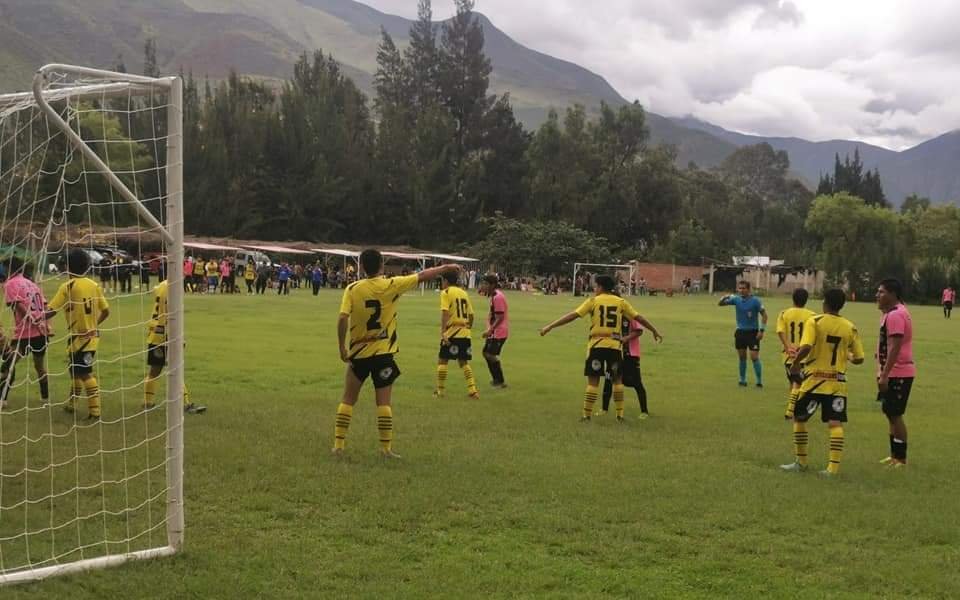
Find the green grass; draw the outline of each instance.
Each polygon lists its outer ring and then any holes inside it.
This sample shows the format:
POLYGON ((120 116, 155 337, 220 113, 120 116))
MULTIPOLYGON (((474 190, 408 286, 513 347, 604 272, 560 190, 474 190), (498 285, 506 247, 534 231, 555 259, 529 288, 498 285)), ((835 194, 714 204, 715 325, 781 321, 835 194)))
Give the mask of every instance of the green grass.
MULTIPOLYGON (((874 400, 872 365, 853 370, 846 452, 839 480, 780 473, 776 466, 791 459, 790 428, 783 421, 784 383, 773 341, 763 351, 767 389, 738 389, 732 339, 733 313, 704 298, 636 298, 636 304, 666 335, 661 347, 644 338, 643 370, 654 417, 641 424, 634 399, 628 395, 628 426, 617 426, 609 416, 586 426, 578 423, 583 388, 584 324, 575 323, 540 340, 536 328, 576 306, 573 298, 511 295, 512 336, 503 354, 510 390, 490 391, 483 361, 475 363, 483 399, 469 402, 454 371, 446 400, 431 399, 437 341, 438 303, 435 295, 405 297, 401 307, 401 377, 395 390, 396 446, 404 461, 385 464, 378 459, 372 392, 367 389, 355 413, 345 460, 328 456, 344 369, 337 356, 333 325, 340 295, 326 290, 319 299, 302 292, 288 298, 192 297, 188 298, 188 381, 195 400, 210 405, 209 414, 187 420, 186 551, 181 556, 2 590, 2 598, 74 598, 531 597, 954 597, 960 594, 960 527, 956 514, 960 483, 955 370, 957 323, 944 322, 936 307, 913 308, 920 373, 910 407, 911 465, 907 472, 889 472, 876 464, 887 452, 886 424, 874 400)), ((878 314, 872 305, 856 304, 844 312, 861 327, 868 347, 875 343, 878 314)), ((140 389, 105 398, 106 419, 136 410, 140 389)), ((811 456, 815 468, 826 462, 827 433, 818 425, 811 428, 811 456)), ((123 489, 81 498, 84 507, 124 506, 123 489)), ((0 538, 23 530, 23 514, 0 514, 0 538)), ((124 323, 140 320, 140 301, 117 305, 124 323)), ((24 449, 3 454, 3 473, 22 467, 24 449)), ((22 419, 3 417, 3 441, 23 430, 22 419)), ((23 495, 23 483, 6 481, 2 503, 23 495)), ((115 389, 119 363, 105 368, 101 386, 115 389)), ((142 373, 141 356, 123 362, 125 378, 142 373)), ((138 327, 123 333, 127 351, 143 340, 138 327)), ((116 331, 104 337, 102 355, 116 356, 116 331)), ((105 446, 120 444, 118 427, 103 427, 105 446)), ((143 428, 162 426, 162 415, 135 419, 143 428)), ((98 465, 82 464, 81 478, 97 479, 98 465)), ((148 462, 140 453, 128 452, 128 469, 148 462)), ((0 549, 8 561, 23 549, 9 543, 0 549)), ((48 449, 29 448, 31 460, 50 458, 48 449)), ((80 443, 97 445, 92 429, 79 434, 80 443)), ((122 533, 127 523, 112 519, 107 530, 122 533)), ((771 299, 767 306, 774 316, 786 300, 771 299)), ((130 527, 149 526, 149 519, 136 514, 130 527)), ((56 413, 55 427, 69 427, 67 419, 56 413)), ((64 486, 77 480, 72 472, 62 474, 64 486)), ((20 390, 11 399, 19 407, 25 400, 20 390)), ((81 534, 102 534, 102 523, 81 534)), ((35 491, 50 490, 50 476, 35 491)), ((37 508, 39 523, 51 517, 37 508)), ((112 457, 104 470, 117 470, 112 457)))

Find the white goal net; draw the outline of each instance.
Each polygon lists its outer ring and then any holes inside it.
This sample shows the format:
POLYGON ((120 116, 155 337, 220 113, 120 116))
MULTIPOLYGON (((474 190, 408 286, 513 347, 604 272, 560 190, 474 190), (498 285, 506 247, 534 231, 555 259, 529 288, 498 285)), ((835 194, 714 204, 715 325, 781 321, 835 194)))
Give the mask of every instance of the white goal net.
POLYGON ((158 79, 52 64, 38 71, 32 93, 0 95, 0 275, 3 290, 0 390, 0 586, 178 552, 183 538, 182 477, 183 466, 182 171, 182 82, 177 78, 158 79), (163 278, 169 279, 164 300, 156 288, 163 278))

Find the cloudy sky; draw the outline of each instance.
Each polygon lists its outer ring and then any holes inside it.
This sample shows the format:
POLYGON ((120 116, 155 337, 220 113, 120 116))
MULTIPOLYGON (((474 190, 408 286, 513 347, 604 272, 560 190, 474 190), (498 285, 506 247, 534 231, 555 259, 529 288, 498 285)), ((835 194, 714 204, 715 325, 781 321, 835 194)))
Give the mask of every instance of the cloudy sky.
MULTIPOLYGON (((640 0, 477 0, 477 9, 490 17, 499 27, 525 45, 584 66, 606 77, 626 98, 639 100, 653 112, 672 116, 693 115, 730 129, 764 135, 793 135, 810 139, 858 139, 895 149, 906 148, 960 126, 960 0, 640 0)), ((416 0, 362 0, 386 12, 415 18, 416 0)), ((433 0, 437 18, 449 16, 454 0, 433 0)))

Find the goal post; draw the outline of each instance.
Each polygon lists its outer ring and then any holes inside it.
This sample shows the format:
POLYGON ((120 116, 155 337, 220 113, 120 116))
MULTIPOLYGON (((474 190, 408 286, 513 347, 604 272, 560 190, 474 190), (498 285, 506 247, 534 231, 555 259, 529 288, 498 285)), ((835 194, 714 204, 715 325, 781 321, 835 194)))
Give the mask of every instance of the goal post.
POLYGON ((184 318, 183 313, 183 83, 179 77, 155 78, 54 63, 38 70, 32 92, 0 95, 0 253, 2 277, 26 275, 48 298, 67 278, 55 268, 73 248, 87 252, 94 269, 90 272, 109 288, 110 315, 96 334, 100 345, 93 371, 97 384, 84 391, 93 417, 93 395, 103 416, 83 422, 73 361, 67 369, 64 349, 74 342, 61 315, 50 321, 44 374, 17 344, 21 325, 5 311, 2 379, 4 408, 0 415, 0 586, 122 564, 127 561, 173 555, 182 549, 184 536, 183 473, 184 318), (168 291, 165 329, 166 393, 153 409, 147 401, 147 326, 153 327, 160 305, 154 305, 151 275, 166 277, 168 291), (10 265, 22 263, 33 266, 33 274, 11 272, 10 265), (45 397, 49 383, 49 401, 37 398, 38 384, 45 397), (140 276, 135 292, 131 283, 134 271, 140 276), (23 258, 7 264, 13 254, 23 258))
MULTIPOLYGON (((633 264, 611 264, 589 263, 582 263, 578 262, 574 264, 573 276, 573 280, 574 295, 576 295, 576 284, 578 276, 583 269, 590 268, 605 270, 621 271, 625 270, 628 274, 628 278, 627 282, 630 296, 634 294, 634 278, 635 268, 633 264)), ((584 289, 579 292, 585 293, 584 289)))

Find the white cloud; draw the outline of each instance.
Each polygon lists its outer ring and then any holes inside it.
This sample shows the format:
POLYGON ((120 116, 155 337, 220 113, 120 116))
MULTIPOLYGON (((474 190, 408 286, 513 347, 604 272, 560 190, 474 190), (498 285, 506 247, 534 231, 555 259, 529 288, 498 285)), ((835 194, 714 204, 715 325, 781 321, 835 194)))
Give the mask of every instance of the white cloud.
MULTIPOLYGON (((579 0, 477 0, 477 9, 521 43, 584 66, 605 76, 625 97, 638 99, 654 112, 676 116, 691 114, 730 129, 765 135, 792 135, 810 139, 855 138, 893 148, 907 147, 960 126, 960 102, 953 91, 960 88, 960 38, 955 31, 960 19, 960 3, 953 0, 925 0, 923 6, 899 0, 605 0, 596 3, 579 0)), ((382 11, 413 17, 416 11, 416 0, 365 0, 382 11)), ((452 13, 453 1, 434 0, 436 17, 443 18, 452 13)))

